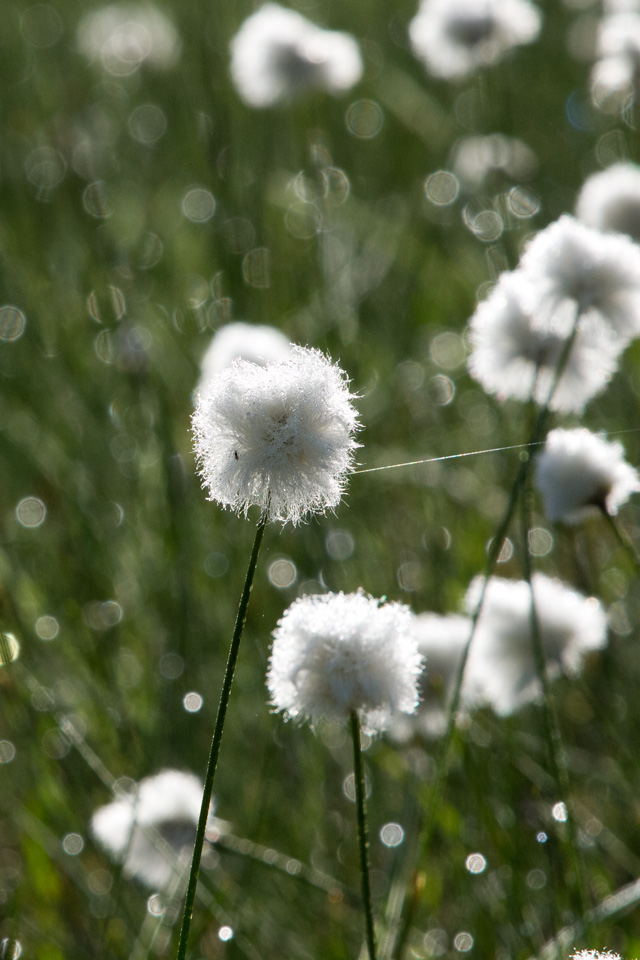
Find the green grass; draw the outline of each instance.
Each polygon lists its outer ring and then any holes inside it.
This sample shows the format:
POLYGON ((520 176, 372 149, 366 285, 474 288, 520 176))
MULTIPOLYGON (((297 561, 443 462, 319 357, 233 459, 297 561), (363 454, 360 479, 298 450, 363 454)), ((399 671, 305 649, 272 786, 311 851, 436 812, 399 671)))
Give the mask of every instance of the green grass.
MULTIPOLYGON (((566 32, 580 14, 548 1, 542 39, 462 86, 434 82, 411 55, 405 35, 414 3, 305 3, 303 12, 320 23, 354 33, 364 45, 366 69, 362 84, 340 99, 320 94, 261 113, 242 106, 229 81, 227 43, 252 8, 248 3, 164 5, 183 37, 183 57, 175 70, 114 79, 84 62, 75 48, 75 29, 86 4, 56 0, 62 30, 50 46, 34 46, 25 36, 22 4, 6 9, 0 41, 3 117, 0 123, 0 302, 23 310, 27 324, 20 339, 0 341, 1 452, 0 627, 19 639, 20 657, 0 671, 0 938, 19 940, 24 957, 43 960, 175 955, 178 907, 155 922, 147 910, 148 890, 122 877, 91 839, 87 824, 118 778, 140 779, 168 766, 204 774, 227 651, 255 527, 206 501, 194 469, 188 425, 199 360, 217 326, 231 318, 276 325, 292 339, 328 351, 351 376, 362 422, 360 463, 373 466, 521 443, 526 437, 526 408, 486 397, 465 371, 462 337, 477 297, 500 270, 515 267, 524 238, 568 210, 599 157, 639 159, 634 125, 589 108, 589 64, 566 54, 566 32), (533 218, 509 221, 500 239, 484 244, 463 225, 464 195, 442 212, 425 200, 424 179, 444 167, 457 137, 497 131, 519 137, 535 151, 540 165, 527 187, 541 204, 533 218), (358 98, 377 102, 385 118, 378 136, 365 141, 350 134, 344 112, 358 98), (152 102, 165 114, 167 132, 150 146, 129 134, 131 112, 152 102), (183 197, 196 186, 215 196, 215 216, 193 224, 180 211, 183 197), (30 496, 47 505, 41 526, 21 526, 15 508, 30 496), (251 276, 248 253, 269 250, 269 286, 251 276), (568 123, 564 105, 572 93, 585 107, 584 130, 568 123), (45 615, 60 624, 55 639, 41 640, 35 625, 45 615), (182 698, 193 690, 204 698, 199 713, 185 711, 182 698), (62 842, 72 833, 83 837, 83 850, 69 855, 62 842), (451 404, 438 404, 444 376, 456 389, 451 404), (307 232, 309 215, 323 228, 307 232)), ((415 611, 456 611, 471 579, 485 568, 487 542, 496 530, 519 465, 518 450, 353 477, 337 513, 295 529, 267 527, 232 694, 215 786, 217 811, 247 843, 217 850, 206 859, 191 938, 193 959, 342 960, 363 956, 355 809, 342 790, 353 764, 347 730, 297 728, 270 713, 264 682, 271 630, 301 589, 364 590, 410 604, 415 611), (279 590, 269 579, 270 564, 285 556, 298 573, 292 586, 279 590), (331 559, 326 540, 333 531, 347 531, 355 546, 347 560, 331 559), (310 866, 312 872, 280 870, 267 849, 310 866), (217 936, 226 923, 235 933, 227 942, 217 936)), ((416 897, 403 958, 456 957, 455 937, 465 931, 474 939, 468 957, 527 960, 566 927, 579 922, 565 826, 550 815, 559 797, 549 770, 541 709, 529 707, 505 721, 481 710, 457 733, 426 859, 419 855, 439 744, 417 740, 401 750, 382 737, 366 749, 373 894, 381 951, 416 897), (378 836, 388 821, 403 825, 404 843, 387 849, 378 836), (464 860, 477 851, 487 859, 483 873, 470 874, 464 860)), ((605 522, 592 521, 573 531, 551 529, 536 502, 533 523, 552 530, 554 549, 534 563, 613 607, 609 647, 576 679, 553 683, 590 909, 640 876, 639 577, 605 522)), ((630 463, 639 463, 640 351, 634 344, 607 392, 589 406, 581 423, 622 436, 630 463)), ((577 931, 576 945, 638 954, 640 927, 635 903, 592 922, 592 940, 577 931)), ((512 525, 513 557, 497 569, 502 576, 523 577, 522 536, 512 525)), ((638 547, 640 512, 637 502, 623 508, 620 521, 638 547)), ((489 184, 482 207, 513 184, 489 184)))

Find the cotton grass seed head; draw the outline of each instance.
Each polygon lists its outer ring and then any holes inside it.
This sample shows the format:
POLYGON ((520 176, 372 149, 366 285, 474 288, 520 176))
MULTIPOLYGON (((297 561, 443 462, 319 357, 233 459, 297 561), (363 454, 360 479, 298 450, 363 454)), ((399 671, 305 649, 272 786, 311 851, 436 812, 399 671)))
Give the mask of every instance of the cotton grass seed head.
POLYGON ((159 8, 150 3, 115 3, 89 11, 82 17, 77 30, 77 43, 81 53, 91 61, 101 62, 105 70, 116 76, 127 76, 135 72, 144 63, 159 69, 167 69, 175 65, 179 58, 181 49, 181 40, 173 24, 159 8))
POLYGON ((294 346, 286 359, 262 366, 240 359, 211 380, 204 394, 200 397, 192 419, 195 451, 203 487, 208 491, 208 498, 218 502, 224 507, 246 515, 251 506, 256 505, 272 519, 297 524, 309 516, 337 506, 343 494, 357 444, 353 435, 359 425, 345 372, 317 349, 294 346))
POLYGON ((195 838, 201 803, 203 786, 196 776, 176 770, 168 769, 141 781, 133 791, 98 809, 91 819, 91 833, 114 861, 119 862, 124 858, 124 874, 134 876, 151 889, 162 889, 184 868, 186 859, 191 852, 195 838))
POLYGON ((607 232, 615 232, 628 235, 637 242, 640 240, 640 167, 630 163, 618 163, 592 175, 585 180, 576 203, 576 214, 579 219, 590 227, 607 232))
MULTIPOLYGON (((510 715, 527 703, 537 699, 541 692, 532 646, 531 627, 531 591, 528 582, 493 577, 489 581, 465 673, 465 700, 469 705, 489 704, 500 716, 510 715)), ((536 611, 548 675, 552 678, 562 673, 573 675, 578 674, 588 652, 603 648, 607 641, 607 617, 597 598, 585 596, 558 580, 536 572, 532 580, 536 611)), ((471 614, 477 607, 485 578, 479 577, 472 582, 466 597, 466 607, 471 614)))
POLYGON ((395 713, 413 713, 418 703, 417 681, 422 665, 415 632, 415 617, 407 606, 397 603, 385 603, 360 591, 351 594, 333 593, 301 597, 286 610, 275 631, 268 671, 267 682, 274 710, 283 712, 286 719, 307 720, 314 724, 323 719, 346 721, 353 710, 358 712, 364 729, 371 733, 385 730, 395 713))
POLYGON ((561 520, 570 524, 577 524, 592 513, 603 511, 611 516, 616 515, 620 506, 626 502, 632 493, 640 491, 640 477, 637 470, 624 461, 624 449, 620 443, 608 441, 584 428, 567 430, 558 428, 549 433, 543 450, 537 459, 535 479, 537 488, 541 491, 547 517, 553 521, 561 520))
POLYGON ((565 307, 556 311, 550 318, 540 310, 537 289, 521 269, 502 275, 487 299, 480 303, 469 323, 469 338, 471 345, 468 367, 470 374, 490 393, 501 399, 511 398, 523 401, 534 399, 540 403, 546 403, 553 390, 550 408, 561 412, 581 412, 591 399, 606 388, 618 364, 618 358, 622 345, 610 328, 597 316, 581 317, 563 372, 557 381, 558 371, 574 320, 574 313, 565 307))
POLYGON ((595 317, 606 323, 623 343, 640 334, 640 248, 626 235, 605 233, 588 227, 571 216, 564 215, 534 236, 523 256, 519 267, 528 275, 540 301, 539 311, 542 318, 545 314, 549 323, 553 323, 555 316, 568 306, 581 315, 595 317))
POLYGON ((511 47, 532 42, 538 35, 541 23, 541 11, 527 0, 423 0, 409 28, 411 42, 414 52, 433 75, 449 80, 459 80, 482 68, 499 61, 511 47))
POLYGON ((267 3, 245 20, 231 43, 231 73, 233 82, 242 99, 252 107, 265 108, 297 95, 310 88, 319 88, 331 93, 338 93, 349 89, 361 78, 363 67, 359 47, 353 37, 343 32, 324 30, 296 12, 274 3, 267 3))

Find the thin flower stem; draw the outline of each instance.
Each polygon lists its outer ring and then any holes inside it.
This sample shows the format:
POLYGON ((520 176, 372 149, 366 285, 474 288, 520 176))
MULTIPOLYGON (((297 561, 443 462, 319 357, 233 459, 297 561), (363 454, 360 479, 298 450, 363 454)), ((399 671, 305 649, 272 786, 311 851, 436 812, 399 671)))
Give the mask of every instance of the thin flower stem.
POLYGON ((229 652, 211 745, 195 842, 186 896, 176 960, 186 960, 190 926, 192 917, 205 834, 226 713, 251 591, 259 553, 268 516, 265 510, 259 520, 239 606, 229 652))
POLYGON ((613 517, 604 509, 603 513, 617 541, 626 554, 635 569, 636 573, 640 574, 640 556, 636 550, 627 532, 620 526, 615 517, 613 517))
MULTIPOLYGON (((484 581, 476 607, 473 613, 470 634, 459 663, 452 695, 447 714, 447 723, 436 765, 436 775, 430 793, 419 856, 426 859, 440 798, 444 787, 448 766, 448 759, 454 736, 465 669, 484 603, 487 587, 501 552, 503 543, 513 519, 519 496, 527 480, 530 457, 527 449, 539 445, 545 429, 552 401, 562 377, 578 331, 581 310, 577 307, 573 327, 564 345, 547 399, 533 419, 529 439, 521 456, 521 462, 511 490, 509 501, 496 535, 492 541, 487 560, 484 581)), ((395 955, 402 957, 418 903, 418 897, 413 897, 408 900, 408 905, 398 937, 395 955)))
POLYGON ((530 479, 530 470, 526 470, 522 503, 523 566, 531 597, 530 612, 531 641, 536 670, 543 694, 542 709, 544 732, 551 772, 561 798, 565 803, 567 811, 567 835, 570 861, 575 877, 575 888, 578 904, 578 913, 587 919, 588 915, 581 860, 578 851, 575 820, 570 799, 570 783, 561 747, 562 741, 559 721, 546 670, 546 661, 532 581, 532 566, 529 545, 529 532, 531 528, 532 494, 530 479))
POLYGON ((367 822, 364 769, 362 759, 360 737, 360 725, 357 713, 353 710, 350 717, 354 756, 354 772, 359 844, 362 895, 365 915, 365 929, 366 939, 370 960, 376 960, 375 936, 369 874, 369 846, 367 822))

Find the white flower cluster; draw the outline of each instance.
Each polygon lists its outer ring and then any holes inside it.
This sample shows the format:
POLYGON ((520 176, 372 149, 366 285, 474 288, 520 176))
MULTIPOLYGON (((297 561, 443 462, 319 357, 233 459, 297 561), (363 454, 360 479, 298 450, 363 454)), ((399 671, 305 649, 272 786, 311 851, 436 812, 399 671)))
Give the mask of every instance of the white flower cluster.
POLYGON ((385 603, 360 591, 351 594, 333 593, 300 597, 286 610, 275 631, 267 678, 272 705, 276 711, 282 711, 287 719, 308 720, 315 724, 322 719, 346 721, 353 710, 358 712, 364 729, 372 733, 384 730, 397 712, 412 714, 418 703, 417 680, 422 664, 415 633, 415 617, 407 606, 397 603, 385 603))
MULTIPOLYGON (((531 623, 531 591, 528 583, 494 577, 489 581, 469 656, 463 690, 463 700, 468 706, 489 704, 498 715, 508 716, 541 694, 532 646, 531 623)), ((536 612, 548 675, 551 679, 561 673, 572 675, 578 674, 587 653, 605 647, 607 640, 607 617, 599 601, 593 597, 586 597, 558 580, 536 573, 532 581, 536 612)), ((481 576, 472 582, 466 597, 467 609, 471 612, 476 609, 484 582, 481 576)))
POLYGON ((497 62, 513 47, 530 43, 538 36, 541 24, 540 10, 527 0, 422 0, 418 12, 410 24, 409 33, 413 50, 433 75, 448 80, 459 80, 481 68, 497 62))
POLYGON ((309 515, 337 506, 342 496, 357 444, 354 437, 358 422, 346 374, 318 350, 295 346, 284 359, 262 366, 239 358, 211 380, 199 398, 192 420, 195 450, 203 485, 208 490, 209 498, 234 511, 246 513, 255 504, 272 519, 296 524, 309 515))
POLYGON ((640 335, 640 249, 629 237, 594 230, 566 214, 536 235, 527 247, 516 270, 502 275, 488 299, 479 305, 469 324, 469 337, 472 349, 468 370, 489 393, 522 400, 533 398, 561 412, 581 412, 588 401, 605 389, 618 364, 618 358, 632 337, 640 335), (565 357, 569 338, 574 338, 565 357))
POLYGON ((91 61, 99 61, 108 72, 117 76, 126 76, 132 74, 145 62, 156 68, 165 69, 175 65, 179 58, 181 50, 180 38, 173 24, 163 12, 150 3, 123 3, 105 6, 86 13, 79 23, 77 31, 77 42, 79 50, 91 61))
POLYGON ((587 515, 601 510, 613 516, 632 493, 640 491, 640 476, 637 470, 624 461, 624 451, 621 443, 608 441, 583 427, 571 430, 555 429, 548 434, 544 448, 536 462, 536 484, 542 495, 547 516, 552 521, 561 520, 570 524, 580 523, 587 515))
POLYGON ((245 21, 231 42, 231 78, 242 99, 252 107, 265 108, 312 88, 319 88, 335 94, 346 91, 359 81, 363 68, 359 47, 355 40, 346 33, 321 29, 298 13, 274 3, 266 3, 245 21))
POLYGON ((98 809, 91 819, 91 830, 94 837, 114 861, 119 862, 124 858, 124 874, 137 878, 151 889, 163 889, 184 869, 186 860, 192 851, 201 806, 203 786, 196 776, 176 770, 167 769, 140 782, 135 790, 98 809))

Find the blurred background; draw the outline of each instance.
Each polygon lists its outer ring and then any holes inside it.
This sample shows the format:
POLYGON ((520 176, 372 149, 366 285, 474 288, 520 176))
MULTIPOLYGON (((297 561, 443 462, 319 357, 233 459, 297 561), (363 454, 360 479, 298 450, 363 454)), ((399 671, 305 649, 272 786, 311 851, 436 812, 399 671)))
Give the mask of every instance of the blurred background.
MULTIPOLYGON (((615 162, 639 158, 635 108, 600 110, 589 94, 601 5, 583 0, 541 2, 541 36, 458 82, 431 77, 411 50, 407 33, 415 2, 296 2, 295 9, 322 27, 350 32, 359 42, 365 72, 355 87, 335 96, 317 89, 260 110, 243 103, 229 76, 229 43, 254 8, 249 2, 128 7, 129 21, 159 10, 172 27, 159 56, 97 56, 87 46, 89 4, 68 0, 34 4, 7 2, 0 39, 0 451, 0 628, 7 635, 0 666, 0 936, 2 956, 45 960, 171 956, 179 898, 158 897, 112 864, 89 832, 91 816, 120 787, 171 767, 203 777, 227 650, 255 526, 207 501, 195 473, 189 426, 201 359, 217 329, 232 321, 274 325, 291 340, 325 350, 349 373, 363 424, 358 461, 365 468, 525 442, 529 412, 523 405, 489 398, 465 371, 467 320, 501 271, 514 268, 525 240, 574 205, 585 177, 615 162)), ((640 875, 639 578, 609 528, 598 518, 568 531, 536 514, 535 566, 600 599, 610 615, 610 642, 578 678, 554 683, 593 923, 584 935, 566 845, 566 817, 547 767, 540 708, 533 704, 506 720, 478 710, 458 733, 427 859, 421 857, 420 833, 440 743, 416 735, 400 745, 384 737, 367 745, 373 886, 381 932, 398 930, 406 893, 416 901, 402 957, 528 959, 568 927, 559 957, 578 945, 636 956, 640 948, 636 882, 640 875)), ((362 939, 350 747, 345 731, 328 723, 315 734, 271 714, 264 680, 272 629, 290 602, 302 593, 359 588, 437 614, 457 611, 502 516, 519 463, 517 450, 354 476, 337 512, 297 528, 267 527, 234 686, 215 788, 217 814, 228 823, 228 839, 207 852, 191 945, 193 958, 355 959, 362 939)), ((579 422, 624 441, 629 463, 639 463, 640 350, 636 342, 625 353, 619 373, 579 422)), ((497 570, 500 576, 522 578, 522 539, 515 528, 497 570)), ((638 544, 640 504, 622 509, 621 524, 638 544)))

